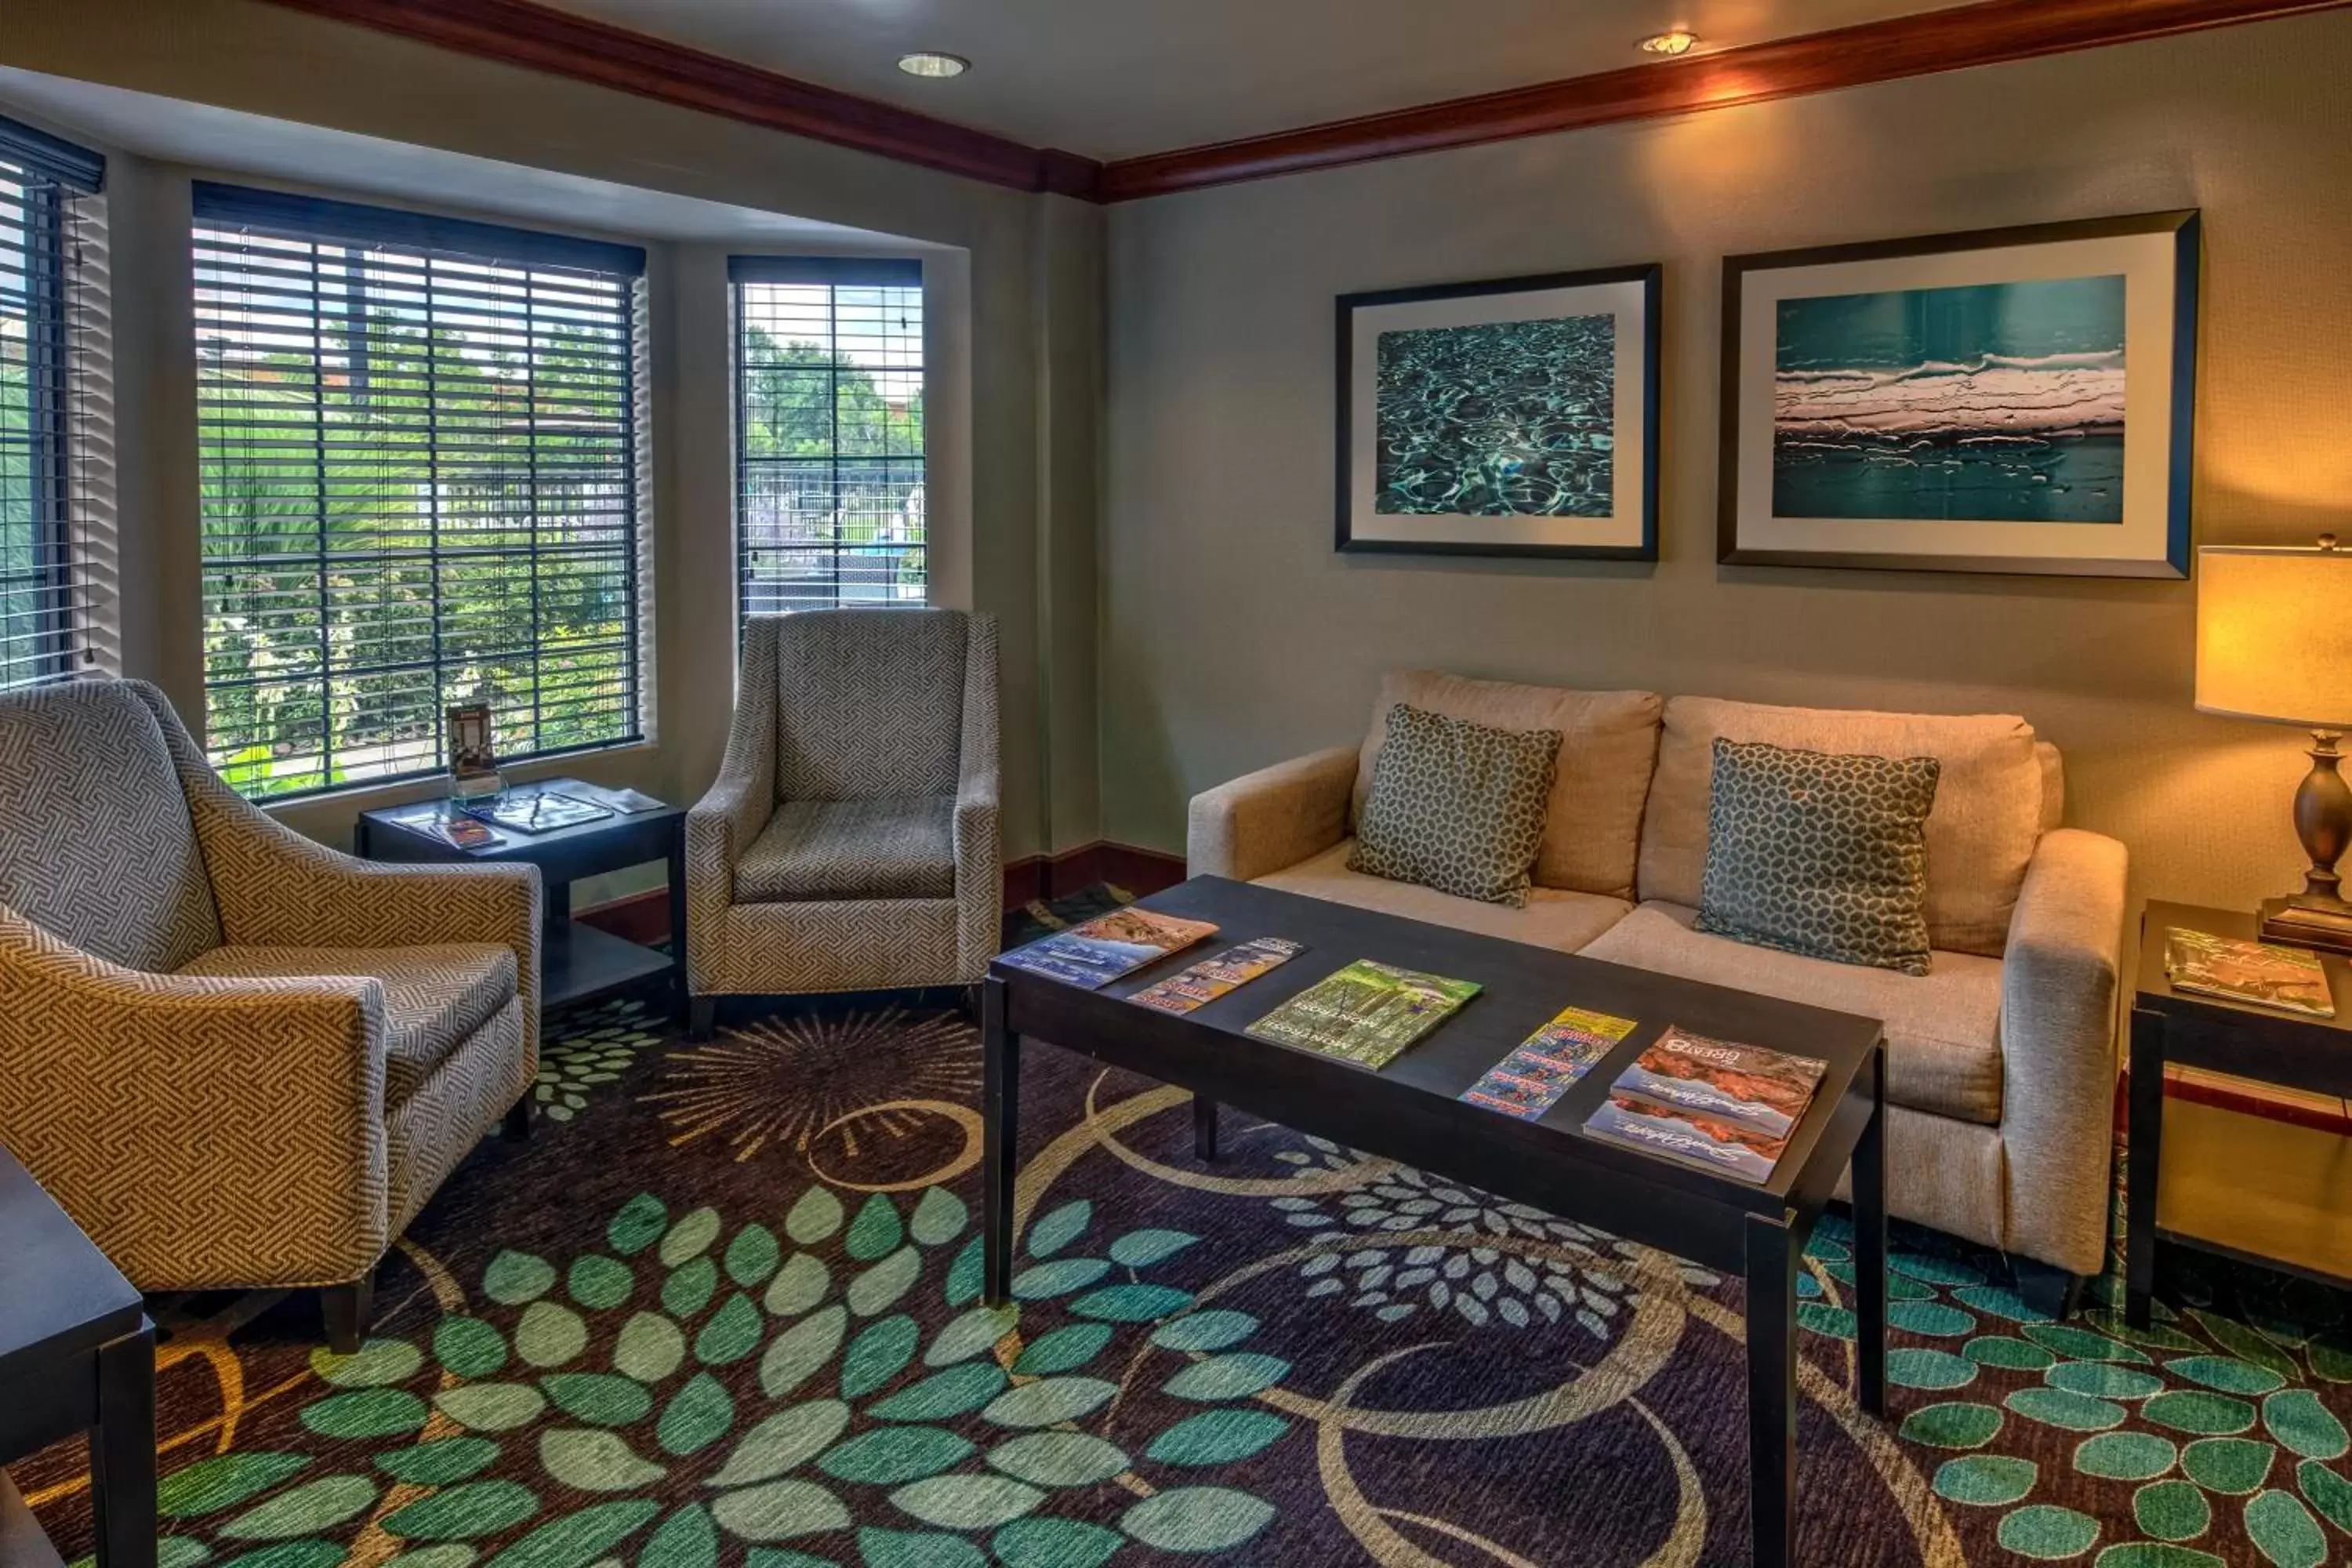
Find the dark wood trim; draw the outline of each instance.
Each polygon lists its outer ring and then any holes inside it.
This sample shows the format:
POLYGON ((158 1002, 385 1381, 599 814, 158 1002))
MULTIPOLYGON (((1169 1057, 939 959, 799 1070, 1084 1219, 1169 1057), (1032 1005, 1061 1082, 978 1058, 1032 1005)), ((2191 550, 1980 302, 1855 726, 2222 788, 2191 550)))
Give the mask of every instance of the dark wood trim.
POLYGON ((274 4, 516 66, 540 70, 1014 189, 1093 197, 1101 165, 1068 153, 1034 148, 1013 140, 767 70, 525 0, 269 0, 274 4))
MULTIPOLYGON (((1662 264, 1651 263, 1578 271, 1394 289, 1340 295, 1336 300, 1336 406, 1335 547, 1339 552, 1645 561, 1658 560, 1658 509, 1661 432, 1662 264), (1612 285, 1634 282, 1642 287, 1640 337, 1643 348, 1641 540, 1633 545, 1525 543, 1438 538, 1413 540, 1360 539, 1354 535, 1354 313, 1364 309, 1612 285)), ((1427 519, 1432 524, 1473 525, 1481 519, 1427 519)))
POLYGON ((268 0, 272 4, 1019 190, 1109 203, 1457 147, 1742 104, 2344 7, 2352 0, 1990 0, 1246 139, 1102 163, 1072 153, 1040 148, 522 0, 268 0))
POLYGON ((1745 104, 2342 7, 2352 0, 1985 0, 1973 4, 1666 60, 1249 139, 1113 162, 1104 168, 1098 199, 1115 202, 1482 143, 1745 104))
POLYGON ((2183 580, 2189 575, 2192 488, 2190 475, 2198 350, 2197 311, 2201 265, 2201 219, 2193 208, 1727 256, 1721 263, 1717 501, 1717 562, 1727 564, 2183 580), (1769 548, 1742 543, 1740 496, 1744 382, 1749 368, 1742 362, 1744 286, 1748 275, 1991 249, 2036 247, 2166 233, 2173 237, 2171 394, 2165 556, 2153 558, 1972 556, 1769 548))
MULTIPOLYGON (((1131 846, 1098 841, 1049 856, 1031 856, 1004 866, 1003 900, 1009 910, 1036 900, 1061 897, 1103 882, 1113 883, 1140 898, 1184 881, 1187 869, 1182 857, 1131 846)), ((632 942, 651 945, 667 940, 672 928, 669 890, 659 888, 575 910, 573 918, 580 922, 632 942)))

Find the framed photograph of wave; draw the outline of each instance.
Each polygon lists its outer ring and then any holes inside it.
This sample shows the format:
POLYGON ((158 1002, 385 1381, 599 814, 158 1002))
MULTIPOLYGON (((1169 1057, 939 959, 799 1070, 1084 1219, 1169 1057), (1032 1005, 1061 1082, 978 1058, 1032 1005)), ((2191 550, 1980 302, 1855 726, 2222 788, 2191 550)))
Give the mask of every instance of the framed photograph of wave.
POLYGON ((1660 267, 1646 266, 1351 294, 1337 300, 1337 545, 1342 551, 1655 560, 1657 531, 1660 267))
POLYGON ((1719 557, 1724 563, 2081 575, 2186 577, 2189 568, 2200 224, 2196 212, 2174 212, 1737 257, 1725 260, 1719 557))

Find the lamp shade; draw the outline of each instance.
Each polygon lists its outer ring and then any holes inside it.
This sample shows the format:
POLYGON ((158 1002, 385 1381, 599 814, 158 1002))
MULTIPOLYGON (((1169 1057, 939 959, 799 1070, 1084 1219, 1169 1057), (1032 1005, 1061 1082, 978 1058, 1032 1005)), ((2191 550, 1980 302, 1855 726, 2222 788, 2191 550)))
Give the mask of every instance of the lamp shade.
POLYGON ((2213 547, 2200 550, 2195 706, 2202 711, 2326 730, 2352 730, 2352 548, 2213 547))

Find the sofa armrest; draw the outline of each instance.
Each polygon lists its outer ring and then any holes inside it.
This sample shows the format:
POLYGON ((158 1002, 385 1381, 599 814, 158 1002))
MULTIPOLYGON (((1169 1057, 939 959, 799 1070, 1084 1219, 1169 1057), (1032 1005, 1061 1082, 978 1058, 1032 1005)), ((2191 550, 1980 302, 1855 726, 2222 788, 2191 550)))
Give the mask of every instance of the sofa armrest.
POLYGON ((1217 875, 1245 881, 1287 868, 1335 846, 1346 836, 1349 808, 1357 772, 1358 753, 1354 747, 1336 747, 1269 766, 1193 796, 1188 814, 1187 860, 1192 875, 1217 875))
POLYGON ((2011 923, 2003 966, 2000 1032, 2004 1077, 2001 1131, 2007 1152, 2009 1225, 2014 1247, 2079 1275, 2096 1275, 2104 1265, 2108 1217, 2117 1002, 2124 942, 2128 860, 2125 847, 2110 837, 2063 827, 2042 836, 2031 862, 2011 923))
POLYGON ((710 989, 723 973, 726 916, 734 902, 734 869, 743 853, 767 826, 776 805, 778 753, 778 616, 750 616, 744 626, 736 695, 724 753, 716 779, 689 812, 684 827, 687 889, 687 928, 684 938, 690 991, 699 994, 710 989))
POLYGON ((0 1137, 142 1289, 341 1283, 361 1276, 388 1245, 387 1149, 383 1104, 383 989, 375 978, 204 978, 157 974, 119 967, 79 951, 12 910, 0 907, 0 1137))

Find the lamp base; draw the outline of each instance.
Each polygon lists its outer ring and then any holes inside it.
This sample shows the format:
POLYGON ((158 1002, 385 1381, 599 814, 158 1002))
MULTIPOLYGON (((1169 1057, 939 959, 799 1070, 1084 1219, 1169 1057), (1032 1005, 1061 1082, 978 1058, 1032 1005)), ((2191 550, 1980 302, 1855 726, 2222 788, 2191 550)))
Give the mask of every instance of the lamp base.
POLYGON ((2307 894, 2265 901, 2260 908, 2260 937, 2265 942, 2352 956, 2352 904, 2340 900, 2324 900, 2307 894))

